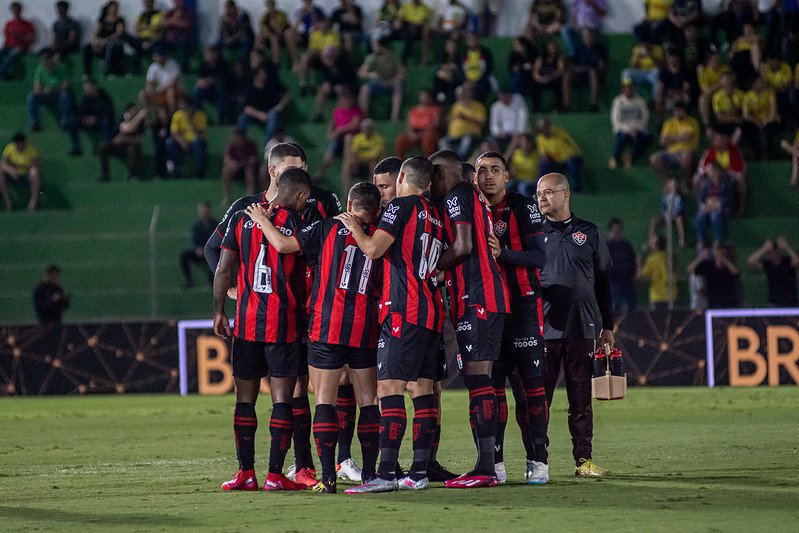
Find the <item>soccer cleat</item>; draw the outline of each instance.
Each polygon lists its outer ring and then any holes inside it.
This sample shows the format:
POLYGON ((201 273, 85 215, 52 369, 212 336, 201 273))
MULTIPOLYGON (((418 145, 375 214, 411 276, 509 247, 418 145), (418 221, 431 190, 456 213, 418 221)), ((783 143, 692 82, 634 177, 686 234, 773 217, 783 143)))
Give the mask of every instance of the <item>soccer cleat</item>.
POLYGON ((575 472, 575 476, 580 477, 601 477, 610 474, 609 470, 604 469, 595 463, 590 459, 581 458, 575 472))
POLYGON ((526 468, 526 483, 529 485, 536 485, 548 483, 549 479, 548 464, 536 461, 528 460, 526 468))
POLYGON ((287 478, 285 475, 276 473, 269 473, 264 484, 263 489, 265 491, 279 491, 283 490, 290 491, 305 490, 306 486, 294 482, 287 478))
POLYGON ((428 464, 427 472, 429 481, 434 482, 445 482, 458 477, 458 475, 451 472, 441 465, 437 460, 428 464))
POLYGON ((303 485, 307 488, 314 487, 317 483, 316 475, 316 471, 312 469, 305 467, 296 472, 294 480, 297 484, 303 485))
POLYGON ((378 477, 370 481, 359 486, 347 488, 344 492, 348 494, 382 493, 387 492, 393 492, 398 490, 398 483, 396 479, 390 480, 386 480, 378 477))
POLYGON ((429 487, 429 479, 425 478, 415 481, 409 477, 404 477, 398 481, 398 490, 421 490, 425 489, 429 487))
POLYGON ((334 478, 325 481, 321 480, 314 486, 310 489, 314 492, 319 493, 335 494, 337 491, 336 483, 336 479, 334 478))
POLYGON ((498 484, 504 484, 507 480, 507 474, 504 462, 500 462, 495 464, 496 479, 498 484))
POLYGON ((336 469, 338 478, 343 480, 361 483, 362 481, 362 472, 360 467, 350 458, 337 465, 336 469))
POLYGON ((450 488, 467 489, 485 487, 492 487, 498 484, 496 477, 494 476, 478 474, 466 473, 454 479, 445 482, 445 487, 450 488))
POLYGON ((292 464, 286 473, 286 477, 291 480, 294 481, 297 469, 295 464, 292 464))
POLYGON ((258 490, 258 482, 255 476, 255 471, 251 470, 245 471, 239 470, 234 478, 221 484, 224 491, 236 490, 253 491, 258 490))

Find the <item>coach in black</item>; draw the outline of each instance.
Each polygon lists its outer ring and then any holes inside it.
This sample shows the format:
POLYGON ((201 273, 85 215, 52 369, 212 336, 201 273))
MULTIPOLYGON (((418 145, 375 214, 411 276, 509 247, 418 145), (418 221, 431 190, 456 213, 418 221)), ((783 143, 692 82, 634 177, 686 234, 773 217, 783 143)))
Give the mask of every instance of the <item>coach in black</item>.
POLYGON ((546 368, 544 383, 550 407, 561 368, 563 365, 569 404, 568 417, 577 477, 601 476, 609 473, 592 462, 593 417, 591 392, 592 358, 598 336, 601 344, 614 345, 611 294, 608 272, 612 263, 607 245, 596 225, 576 217, 570 211, 570 187, 566 177, 557 173, 549 173, 540 178, 537 185, 536 200, 543 215, 544 245, 547 255, 547 261, 541 275, 544 315, 544 328, 546 368))

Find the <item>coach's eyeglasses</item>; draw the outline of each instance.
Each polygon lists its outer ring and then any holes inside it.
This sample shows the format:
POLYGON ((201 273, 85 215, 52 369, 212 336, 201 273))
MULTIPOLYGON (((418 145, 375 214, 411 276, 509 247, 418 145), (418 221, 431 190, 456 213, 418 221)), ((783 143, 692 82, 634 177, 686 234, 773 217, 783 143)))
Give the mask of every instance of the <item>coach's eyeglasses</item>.
POLYGON ((536 192, 532 197, 534 201, 538 202, 542 196, 543 198, 550 199, 556 193, 565 191, 568 189, 563 189, 553 190, 547 189, 540 192, 536 192))

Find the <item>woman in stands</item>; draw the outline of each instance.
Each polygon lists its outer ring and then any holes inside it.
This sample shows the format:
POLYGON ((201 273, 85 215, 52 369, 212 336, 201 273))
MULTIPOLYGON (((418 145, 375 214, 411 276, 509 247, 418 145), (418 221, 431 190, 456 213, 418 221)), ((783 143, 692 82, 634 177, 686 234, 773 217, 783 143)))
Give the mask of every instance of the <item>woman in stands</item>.
POLYGON ((123 56, 123 43, 127 37, 125 20, 119 15, 119 5, 117 1, 111 0, 102 7, 100 15, 94 27, 90 41, 83 47, 83 60, 84 72, 87 76, 91 76, 93 67, 92 62, 95 57, 102 57, 106 75, 123 74, 122 62, 123 56))

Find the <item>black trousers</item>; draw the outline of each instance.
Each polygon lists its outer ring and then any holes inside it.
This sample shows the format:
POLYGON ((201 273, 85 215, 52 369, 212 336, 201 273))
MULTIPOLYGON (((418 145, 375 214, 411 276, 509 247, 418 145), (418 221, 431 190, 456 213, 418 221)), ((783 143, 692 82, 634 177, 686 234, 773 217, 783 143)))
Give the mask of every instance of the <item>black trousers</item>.
POLYGON ((180 257, 180 264, 184 279, 187 284, 192 284, 193 282, 190 267, 191 264, 197 264, 204 268, 207 272, 207 276, 210 284, 213 285, 214 273, 207 269, 207 264, 203 256, 197 256, 194 250, 185 250, 180 257))

